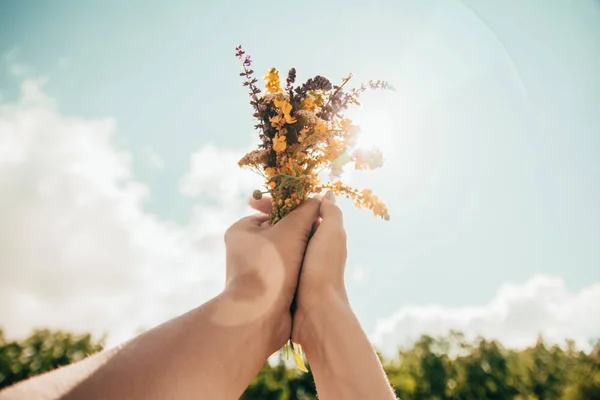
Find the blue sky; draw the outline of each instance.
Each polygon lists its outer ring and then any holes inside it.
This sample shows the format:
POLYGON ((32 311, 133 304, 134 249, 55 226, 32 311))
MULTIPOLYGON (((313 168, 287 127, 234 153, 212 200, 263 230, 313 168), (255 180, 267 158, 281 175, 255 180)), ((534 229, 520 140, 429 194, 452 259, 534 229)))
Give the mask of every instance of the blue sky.
MULTIPOLYGON (((595 1, 387 1, 276 2, 150 2, 4 1, 0 7, 0 53, 4 54, 0 77, 0 103, 17 104, 23 83, 44 76, 43 92, 56 103, 57 114, 90 121, 108 118, 116 125, 107 147, 129 155, 130 181, 145 187, 149 196, 139 204, 143 214, 169 226, 187 227, 203 206, 219 211, 219 198, 196 187, 196 197, 181 192, 182 177, 195 173, 190 163, 192 155, 211 145, 224 151, 246 150, 254 140, 250 107, 240 81, 233 47, 241 43, 253 57, 256 70, 297 68, 301 80, 321 73, 335 81, 353 71, 356 84, 372 78, 390 80, 398 91, 365 95, 363 107, 350 116, 363 123, 364 135, 383 146, 387 165, 376 173, 351 175, 351 184, 370 187, 387 201, 393 220, 384 223, 342 201, 349 234, 348 286, 357 313, 369 332, 377 331, 378 321, 386 320, 401 337, 404 307, 418 307, 417 314, 438 306, 450 314, 492 304, 511 281, 524 293, 529 285, 553 288, 573 301, 600 281, 600 74, 600 7, 595 1)), ((236 173, 216 158, 212 183, 236 173)), ((0 271, 6 278, 19 266, 0 258, 0 271)), ((14 215, 10 202, 0 205, 6 215, 14 215)), ((600 327, 594 326, 585 334, 600 335, 600 327)), ((246 190, 233 196, 242 205, 246 190)))

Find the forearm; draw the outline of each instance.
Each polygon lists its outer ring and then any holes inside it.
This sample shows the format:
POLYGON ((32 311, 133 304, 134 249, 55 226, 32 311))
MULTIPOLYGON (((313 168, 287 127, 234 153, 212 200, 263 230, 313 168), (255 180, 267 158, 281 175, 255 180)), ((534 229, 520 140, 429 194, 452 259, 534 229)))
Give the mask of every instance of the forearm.
POLYGON ((87 369, 77 364, 23 383, 0 395, 0 399, 23 399, 28 398, 72 400, 81 399, 194 399, 198 398, 223 399, 237 399, 274 349, 272 337, 263 333, 275 330, 273 324, 277 322, 268 311, 260 310, 235 296, 221 295, 202 306, 145 333, 119 348, 105 353, 101 353, 86 360, 87 369))
POLYGON ((345 301, 329 301, 327 306, 314 310, 302 329, 305 333, 303 346, 314 377, 319 398, 324 400, 339 399, 396 399, 381 365, 379 359, 352 310, 345 301))

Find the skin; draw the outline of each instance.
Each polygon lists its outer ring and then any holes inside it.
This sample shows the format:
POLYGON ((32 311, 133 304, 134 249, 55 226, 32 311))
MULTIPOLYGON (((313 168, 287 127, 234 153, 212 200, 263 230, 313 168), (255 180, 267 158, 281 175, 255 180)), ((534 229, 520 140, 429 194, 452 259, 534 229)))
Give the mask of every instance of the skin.
POLYGON ((303 345, 314 376, 320 399, 395 399, 377 357, 349 305, 343 279, 346 257, 346 239, 341 212, 330 196, 322 200, 312 198, 272 227, 268 221, 270 198, 250 202, 261 214, 244 218, 231 226, 225 234, 226 252, 226 286, 222 293, 210 301, 139 336, 116 348, 99 353, 82 361, 22 382, 0 392, 0 400, 19 399, 132 399, 238 399, 268 357, 283 346, 290 337, 303 345), (296 305, 292 323, 290 308, 295 297, 296 305))
POLYGON ((269 356, 283 346, 290 337, 291 323, 290 307, 296 288, 300 268, 313 223, 318 216, 320 201, 311 199, 274 226, 270 226, 267 215, 261 214, 244 218, 230 227, 225 234, 226 252, 226 285, 224 291, 212 300, 185 314, 153 329, 114 349, 102 352, 82 361, 20 383, 0 393, 0 399, 88 399, 126 399, 130 400, 175 399, 238 399, 269 356))
MULTIPOLYGON (((302 345, 314 377, 319 399, 324 400, 347 399, 396 399, 377 355, 350 306, 344 281, 344 274, 347 256, 346 233, 344 229, 342 212, 335 202, 335 197, 329 192, 322 201, 319 212, 319 218, 314 225, 315 231, 308 244, 301 271, 296 296, 296 304, 291 335, 293 341, 302 345)), ((268 212, 271 206, 269 199, 250 203, 258 210, 268 212)))

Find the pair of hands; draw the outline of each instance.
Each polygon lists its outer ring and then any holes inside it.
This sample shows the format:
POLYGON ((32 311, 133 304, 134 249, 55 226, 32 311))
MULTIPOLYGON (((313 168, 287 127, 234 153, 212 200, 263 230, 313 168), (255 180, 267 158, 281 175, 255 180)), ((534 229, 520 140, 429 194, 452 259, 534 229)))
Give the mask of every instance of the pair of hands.
POLYGON ((264 197, 260 200, 250 200, 250 205, 261 213, 241 219, 231 226, 225 234, 226 254, 226 292, 232 292, 255 305, 260 313, 274 320, 271 342, 274 351, 280 348, 290 339, 302 345, 309 335, 303 327, 316 309, 326 309, 329 304, 347 302, 344 280, 344 271, 347 257, 346 240, 342 213, 331 192, 324 197, 309 199, 275 225, 271 226, 269 216, 272 205, 270 198, 264 197), (290 307, 295 298, 294 316, 290 312, 290 307))

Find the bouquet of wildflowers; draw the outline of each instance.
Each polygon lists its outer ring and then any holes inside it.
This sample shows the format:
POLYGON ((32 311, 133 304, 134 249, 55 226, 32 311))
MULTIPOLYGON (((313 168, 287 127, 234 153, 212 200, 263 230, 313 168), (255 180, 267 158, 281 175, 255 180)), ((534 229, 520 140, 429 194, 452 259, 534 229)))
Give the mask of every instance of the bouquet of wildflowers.
MULTIPOLYGON (((383 156, 380 149, 363 149, 355 146, 359 128, 344 114, 350 105, 360 105, 358 97, 368 89, 394 89, 386 81, 372 81, 357 88, 346 89, 346 85, 353 75, 348 76, 338 85, 333 85, 327 78, 319 76, 309 79, 302 85, 294 86, 296 75, 295 68, 290 69, 283 88, 278 69, 272 68, 264 75, 265 87, 264 92, 256 86, 258 81, 253 74, 251 59, 239 45, 236 49, 236 55, 242 62, 243 85, 248 89, 261 141, 259 148, 246 154, 239 162, 239 166, 250 168, 265 178, 264 190, 254 190, 253 197, 257 199, 268 193, 272 198, 273 204, 270 220, 273 225, 291 212, 312 194, 328 190, 338 195, 351 199, 357 207, 371 209, 374 215, 389 221, 389 215, 386 205, 369 189, 358 190, 345 185, 341 180, 343 168, 352 163, 357 170, 373 169, 383 166, 383 156), (320 176, 323 171, 329 171, 329 178, 323 181, 320 176)), ((286 351, 291 346, 297 365, 305 371, 299 346, 289 342, 286 351)))

